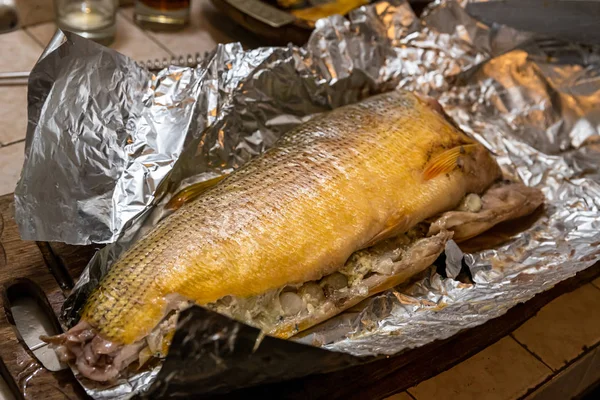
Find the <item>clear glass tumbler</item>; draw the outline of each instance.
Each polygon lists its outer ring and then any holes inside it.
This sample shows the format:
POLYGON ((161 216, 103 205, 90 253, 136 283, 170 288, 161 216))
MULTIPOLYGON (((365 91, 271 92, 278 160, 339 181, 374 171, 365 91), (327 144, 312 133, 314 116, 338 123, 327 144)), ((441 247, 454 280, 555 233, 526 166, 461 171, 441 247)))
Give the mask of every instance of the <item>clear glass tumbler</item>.
POLYGON ((63 30, 72 32, 84 37, 105 45, 112 43, 115 37, 116 13, 118 6, 118 0, 54 0, 58 27, 63 30))
POLYGON ((190 17, 190 0, 136 0, 134 18, 136 23, 144 29, 159 31, 170 31, 179 30, 188 25, 190 17))

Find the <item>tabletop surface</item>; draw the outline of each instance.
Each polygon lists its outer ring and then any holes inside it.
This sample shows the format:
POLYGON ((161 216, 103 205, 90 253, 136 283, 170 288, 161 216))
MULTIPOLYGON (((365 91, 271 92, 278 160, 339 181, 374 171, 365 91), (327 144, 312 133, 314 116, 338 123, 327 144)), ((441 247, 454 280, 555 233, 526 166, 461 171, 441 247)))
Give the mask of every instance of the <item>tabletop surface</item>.
MULTIPOLYGON (((590 282, 571 286, 562 291, 576 290, 563 294, 558 293, 531 309, 521 308, 513 312, 512 320, 499 325, 505 328, 520 319, 526 320, 543 306, 539 312, 518 328, 505 331, 490 345, 476 335, 464 338, 455 344, 453 360, 468 359, 445 371, 451 363, 439 359, 440 367, 431 366, 421 380, 417 379, 420 371, 397 366, 397 371, 416 374, 410 379, 392 376, 390 370, 386 379, 382 378, 383 367, 373 369, 363 378, 371 381, 360 386, 384 386, 378 393, 396 393, 394 385, 403 392, 394 395, 392 399, 475 399, 484 397, 488 399, 544 398, 553 378, 578 368, 578 378, 567 379, 572 385, 584 385, 592 377, 584 372, 592 365, 600 365, 600 282, 600 277, 590 282), (468 349, 468 340, 481 342, 475 352, 468 349)), ((144 31, 134 24, 132 8, 121 8, 117 18, 117 36, 112 48, 137 60, 170 57, 211 50, 217 43, 225 43, 242 39, 252 46, 256 40, 217 12, 208 1, 192 1, 191 25, 183 31, 175 33, 155 33, 144 31)), ((26 112, 26 86, 0 87, 0 195, 12 193, 16 184, 22 164, 27 117, 26 112)), ((29 71, 56 30, 55 23, 48 22, 31 26, 0 36, 0 71, 29 71)), ((1 200, 4 217, 4 234, 0 226, 0 240, 6 242, 8 236, 11 246, 19 243, 10 209, 12 203, 8 195, 1 200)), ((331 385, 348 386, 347 392, 356 387, 347 379, 358 378, 351 374, 331 380, 331 385)), ((18 256, 3 253, 0 245, 0 266, 4 263, 8 269, 18 261, 18 256)), ((427 350, 431 356, 430 363, 436 363, 435 354, 441 349, 435 346, 427 350)), ((500 329, 495 326, 481 331, 479 335, 491 334, 489 329, 500 329)), ((315 384, 324 383, 316 379, 315 384)))

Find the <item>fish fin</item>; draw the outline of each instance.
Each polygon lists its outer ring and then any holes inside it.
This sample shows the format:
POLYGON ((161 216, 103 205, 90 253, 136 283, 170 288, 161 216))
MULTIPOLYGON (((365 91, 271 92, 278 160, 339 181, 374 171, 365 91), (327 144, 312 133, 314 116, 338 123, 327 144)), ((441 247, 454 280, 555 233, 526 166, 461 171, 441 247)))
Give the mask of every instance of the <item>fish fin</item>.
POLYGON ((430 180, 439 175, 451 172, 457 166, 457 162, 460 156, 468 153, 472 151, 476 148, 477 144, 470 144, 468 145, 461 145, 442 152, 431 159, 426 166, 423 175, 425 180, 430 180))
POLYGON ((186 203, 192 200, 198 196, 203 193, 211 187, 214 186, 222 180, 228 175, 226 174, 220 176, 203 181, 189 186, 175 194, 168 202, 165 207, 166 209, 171 210, 177 210, 186 203))
POLYGON ((394 236, 398 234, 403 233, 408 230, 409 220, 407 217, 398 216, 392 219, 387 223, 385 228, 371 239, 363 248, 367 248, 373 246, 379 242, 394 236))

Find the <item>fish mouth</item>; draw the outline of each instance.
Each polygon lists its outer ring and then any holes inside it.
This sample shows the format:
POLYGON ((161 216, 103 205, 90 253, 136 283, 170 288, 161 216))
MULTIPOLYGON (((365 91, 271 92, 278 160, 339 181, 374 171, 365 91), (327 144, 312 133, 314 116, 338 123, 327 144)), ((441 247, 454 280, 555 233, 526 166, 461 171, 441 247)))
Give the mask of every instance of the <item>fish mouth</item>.
POLYGON ((66 332, 55 336, 41 336, 40 338, 54 349, 60 361, 69 364, 76 374, 93 381, 107 383, 115 383, 123 374, 126 369, 137 371, 148 364, 166 357, 175 330, 179 312, 193 304, 192 302, 184 299, 180 296, 173 296, 169 299, 166 315, 158 325, 144 338, 131 344, 123 344, 104 338, 102 334, 87 321, 82 320, 66 332))
POLYGON ((73 367, 82 375, 92 380, 102 382, 114 382, 128 366, 137 359, 144 345, 140 342, 130 345, 121 345, 101 337, 96 330, 87 321, 81 321, 67 332, 53 337, 44 336, 40 338, 53 347, 61 361, 67 363, 73 367))
MULTIPOLYGON (((543 204, 544 198, 540 190, 517 183, 500 182, 491 187, 482 195, 468 194, 457 208, 422 222, 408 231, 376 244, 369 248, 355 252, 339 270, 314 281, 288 285, 256 296, 242 297, 226 296, 213 303, 202 305, 209 309, 257 328, 270 335, 287 339, 338 314, 367 298, 403 283, 428 268, 444 250, 446 242, 451 239, 460 242, 475 237, 500 223, 530 214, 543 204)), ((132 344, 119 344, 102 337, 98 330, 83 319, 66 333, 52 337, 41 338, 54 348, 62 361, 68 363, 82 376, 94 381, 110 383, 122 376, 125 370, 139 369, 152 362, 166 357, 180 311, 193 303, 181 298, 169 299, 165 317, 148 336, 132 344)))

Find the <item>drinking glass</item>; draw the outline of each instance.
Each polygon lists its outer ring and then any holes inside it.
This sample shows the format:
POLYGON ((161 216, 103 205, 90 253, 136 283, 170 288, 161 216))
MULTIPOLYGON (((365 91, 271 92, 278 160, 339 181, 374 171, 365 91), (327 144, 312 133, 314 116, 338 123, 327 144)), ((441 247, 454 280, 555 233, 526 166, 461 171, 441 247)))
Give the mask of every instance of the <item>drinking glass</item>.
POLYGON ((118 0, 55 0, 55 7, 58 27, 63 30, 72 32, 84 37, 106 45, 111 44, 115 37, 116 13, 118 6, 118 0))
POLYGON ((136 0, 135 5, 134 19, 137 24, 145 29, 161 31, 171 31, 181 29, 188 25, 190 16, 190 0, 136 0))

